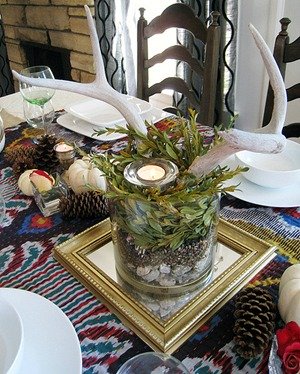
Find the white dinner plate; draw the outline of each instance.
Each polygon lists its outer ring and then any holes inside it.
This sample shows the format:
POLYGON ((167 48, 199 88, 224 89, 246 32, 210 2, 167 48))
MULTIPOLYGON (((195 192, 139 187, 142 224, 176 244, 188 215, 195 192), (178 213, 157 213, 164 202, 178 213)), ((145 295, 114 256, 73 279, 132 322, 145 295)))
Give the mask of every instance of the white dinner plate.
POLYGON ((79 341, 73 325, 60 308, 45 298, 37 294, 25 290, 10 288, 0 288, 0 297, 6 300, 17 310, 22 322, 24 335, 23 344, 23 354, 18 373, 27 374, 78 374, 82 373, 81 352, 79 341))
MULTIPOLYGON (((123 138, 127 135, 118 133, 95 135, 95 131, 100 130, 97 126, 92 124, 72 115, 73 114, 67 113, 62 115, 57 119, 57 123, 62 126, 66 128, 82 135, 102 141, 112 141, 123 138)), ((143 119, 153 123, 157 122, 162 119, 163 119, 173 115, 156 108, 152 108, 150 111, 142 115, 143 119)), ((124 118, 123 121, 118 124, 118 126, 125 126, 126 122, 124 118)))
MULTIPOLYGON (((123 118, 122 114, 114 107, 102 101, 96 99, 92 99, 88 98, 88 99, 82 102, 76 103, 66 107, 65 108, 66 111, 75 116, 95 125, 103 127, 108 127, 113 126, 122 122, 123 118)), ((143 114, 151 110, 152 106, 149 102, 139 99, 135 97, 128 96, 126 97, 127 101, 133 104, 136 108, 139 114, 143 114)))
POLYGON ((23 333, 23 328, 22 324, 21 319, 15 308, 4 298, 0 298, 0 373, 13 374, 17 374, 19 371, 19 365, 22 359, 23 333))
MULTIPOLYGON (((228 194, 247 202, 248 202, 264 206, 275 207, 280 207, 284 208, 300 206, 300 187, 299 183, 283 188, 268 188, 260 186, 251 182, 242 176, 244 174, 242 173, 225 182, 223 186, 227 186, 239 184, 238 188, 233 192, 228 192, 228 194)), ((220 165, 224 166, 226 165, 233 169, 238 165, 234 155, 229 157, 220 165)))

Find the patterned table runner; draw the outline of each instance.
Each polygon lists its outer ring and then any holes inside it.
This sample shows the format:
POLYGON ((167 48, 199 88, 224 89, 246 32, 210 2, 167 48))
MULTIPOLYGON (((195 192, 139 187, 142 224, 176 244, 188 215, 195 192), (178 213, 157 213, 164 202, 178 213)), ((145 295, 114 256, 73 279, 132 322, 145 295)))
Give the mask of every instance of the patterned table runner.
MULTIPOLYGON (((130 357, 151 350, 146 344, 125 326, 100 302, 94 297, 53 258, 51 252, 54 246, 77 234, 98 221, 94 220, 81 220, 63 221, 59 213, 47 218, 42 216, 31 197, 20 194, 11 167, 4 161, 3 152, 0 156, 0 187, 4 194, 6 206, 6 216, 1 225, 0 246, 0 286, 20 288, 37 293, 51 300, 65 312, 75 327, 81 344, 83 363, 83 373, 116 373, 117 369, 130 357)), ((261 285, 268 288, 275 298, 277 297, 278 285, 282 272, 291 264, 298 262, 300 250, 300 208, 286 209, 277 209, 255 206, 230 197, 222 198, 221 216, 250 232, 265 240, 278 243, 281 248, 274 260, 252 279, 251 285, 261 285)), ((267 373, 268 348, 261 356, 251 360, 242 359, 235 353, 232 339, 234 299, 227 303, 181 347, 173 355, 183 362, 192 373, 267 373)), ((61 136, 71 141, 76 140, 79 146, 91 148, 95 151, 118 150, 125 144, 123 140, 113 143, 101 143, 75 134, 67 130, 56 127, 61 136)), ((20 143, 21 135, 25 143, 30 141, 31 131, 24 124, 6 130, 6 148, 20 143)))

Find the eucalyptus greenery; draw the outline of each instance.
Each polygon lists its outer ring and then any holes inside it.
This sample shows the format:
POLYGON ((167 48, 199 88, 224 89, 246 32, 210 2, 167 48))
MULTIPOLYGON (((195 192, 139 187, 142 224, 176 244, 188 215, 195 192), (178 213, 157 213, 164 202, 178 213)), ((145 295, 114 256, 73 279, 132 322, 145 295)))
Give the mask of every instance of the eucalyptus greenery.
POLYGON ((223 182, 244 170, 239 167, 234 170, 219 166, 206 175, 200 178, 188 172, 189 167, 197 156, 206 154, 210 148, 222 141, 216 128, 214 139, 211 144, 206 143, 204 138, 197 127, 196 120, 197 116, 194 111, 190 111, 189 121, 183 118, 170 119, 168 125, 165 130, 158 129, 155 125, 147 123, 148 131, 146 135, 136 132, 132 127, 124 128, 118 126, 114 129, 107 129, 109 133, 116 132, 128 135, 128 145, 117 154, 92 155, 93 162, 106 176, 109 186, 106 196, 116 208, 112 214, 120 229, 127 233, 134 238, 135 245, 151 250, 159 248, 176 249, 186 243, 206 236, 212 224, 216 219, 216 205, 218 194, 234 190, 238 186, 223 187, 223 182), (180 171, 174 184, 166 189, 154 188, 144 188, 132 184, 124 178, 123 173, 126 166, 134 161, 150 157, 167 159, 175 163, 180 171))

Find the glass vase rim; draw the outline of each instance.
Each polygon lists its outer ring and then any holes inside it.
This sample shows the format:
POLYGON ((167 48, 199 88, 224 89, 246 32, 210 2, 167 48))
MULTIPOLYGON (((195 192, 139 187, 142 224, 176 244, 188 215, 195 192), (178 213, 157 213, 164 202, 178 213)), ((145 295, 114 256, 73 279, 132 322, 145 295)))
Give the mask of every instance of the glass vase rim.
MULTIPOLYGON (((146 352, 140 353, 135 356, 134 356, 129 359, 118 369, 117 374, 127 373, 127 369, 128 370, 130 370, 130 365, 136 361, 137 360, 143 359, 143 357, 149 357, 153 356, 158 358, 162 360, 160 364, 160 365, 164 364, 164 360, 169 360, 175 364, 176 364, 176 368, 176 369, 180 369, 183 374, 188 373, 189 373, 188 369, 187 368, 182 362, 172 355, 166 354, 166 353, 151 351, 146 352)), ((170 369, 173 370, 175 367, 170 369)), ((131 372, 129 371, 128 371, 129 374, 131 372)))

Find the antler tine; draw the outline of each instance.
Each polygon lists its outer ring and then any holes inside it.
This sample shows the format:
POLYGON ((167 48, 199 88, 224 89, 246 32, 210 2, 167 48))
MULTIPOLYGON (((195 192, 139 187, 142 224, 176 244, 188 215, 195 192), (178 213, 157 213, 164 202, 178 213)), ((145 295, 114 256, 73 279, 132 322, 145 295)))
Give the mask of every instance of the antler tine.
POLYGON ((94 60, 96 75, 96 81, 98 82, 102 82, 102 84, 106 84, 110 87, 106 79, 105 71, 102 57, 97 34, 96 29, 94 26, 94 20, 87 5, 83 5, 87 16, 87 20, 90 32, 90 37, 91 41, 94 60))
POLYGON ((271 85, 274 91, 274 106, 271 121, 265 128, 257 129, 253 132, 245 132, 237 129, 233 129, 227 132, 221 132, 224 141, 210 151, 204 156, 196 158, 190 167, 189 171, 195 175, 200 176, 211 171, 215 167, 229 156, 241 150, 247 150, 262 153, 278 153, 282 151, 286 143, 286 139, 281 133, 285 118, 287 105, 286 92, 282 76, 270 50, 262 37, 254 26, 250 24, 249 27, 253 37, 261 55, 269 76, 271 85))
MULTIPOLYGON (((253 37, 262 57, 267 70, 274 93, 274 107, 272 117, 268 126, 253 132, 246 132, 235 129, 222 133, 224 141, 215 147, 202 157, 197 157, 192 164, 189 171, 197 176, 200 176, 210 171, 222 161, 230 155, 242 150, 248 150, 256 152, 269 153, 277 153, 283 150, 286 143, 286 139, 281 133, 286 113, 286 108, 287 104, 285 87, 279 70, 270 50, 259 33, 253 25, 249 25, 253 37)), ((71 91, 86 95, 106 102, 118 109, 130 125, 143 134, 147 134, 147 129, 143 121, 132 104, 126 100, 126 96, 114 90, 108 83, 106 79, 102 58, 97 36, 95 25, 88 6, 85 7, 91 38, 94 59, 96 66, 96 78, 94 82, 87 84, 73 82, 61 80, 40 79, 26 78, 13 71, 14 76, 26 83, 33 85, 71 91)))
POLYGON ((287 107, 287 96, 284 82, 278 66, 270 50, 262 37, 256 28, 251 24, 249 24, 249 28, 256 44, 259 49, 267 71, 270 79, 270 83, 274 93, 274 103, 272 115, 270 123, 266 126, 255 131, 257 132, 268 133, 276 133, 281 134, 286 115, 287 107))
POLYGON ((89 7, 85 5, 85 7, 91 38, 92 47, 96 70, 96 79, 91 83, 81 83, 54 79, 41 79, 24 77, 13 70, 13 75, 19 80, 25 83, 37 86, 69 91, 85 95, 97 99, 101 100, 113 106, 123 115, 127 122, 139 132, 143 134, 147 134, 147 128, 144 122, 138 113, 135 106, 129 102, 127 96, 118 92, 111 87, 108 83, 105 75, 103 63, 95 26, 94 21, 91 15, 89 7))

